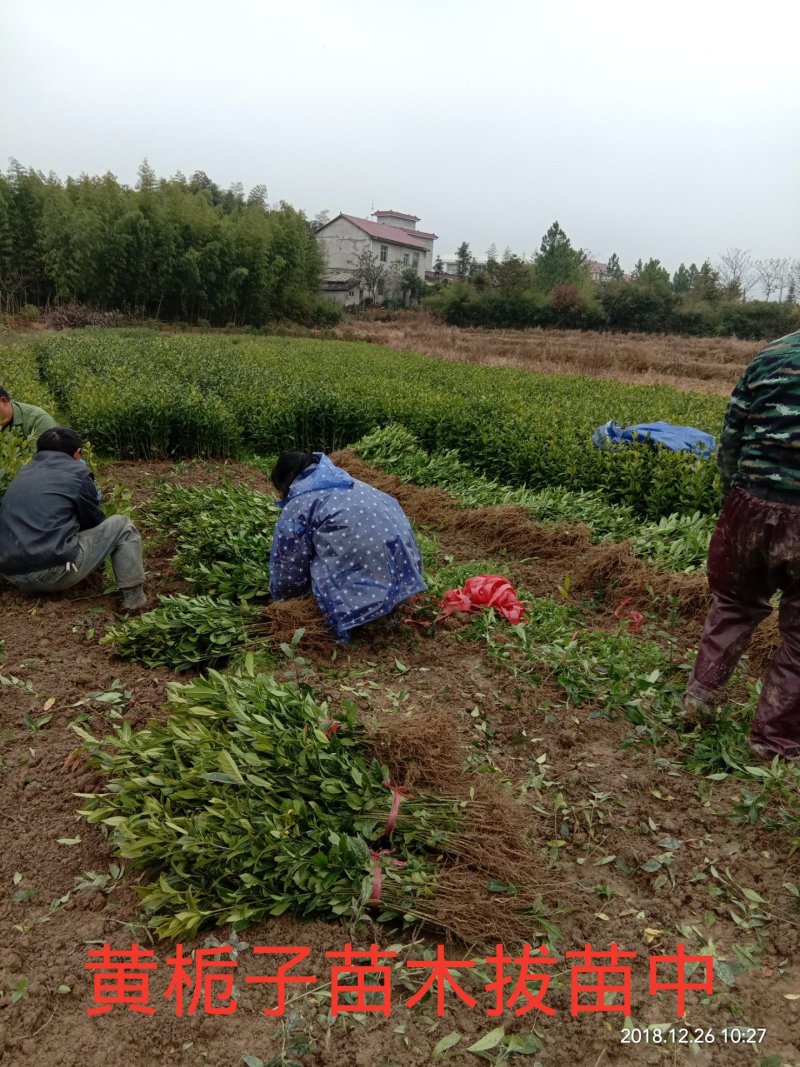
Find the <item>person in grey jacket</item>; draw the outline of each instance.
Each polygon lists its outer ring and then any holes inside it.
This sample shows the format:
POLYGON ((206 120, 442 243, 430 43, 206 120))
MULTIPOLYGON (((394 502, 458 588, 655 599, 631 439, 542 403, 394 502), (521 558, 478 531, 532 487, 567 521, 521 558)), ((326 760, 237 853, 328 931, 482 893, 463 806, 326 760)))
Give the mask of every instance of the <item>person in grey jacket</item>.
POLYGON ((146 605, 141 539, 131 520, 118 514, 107 518, 97 504, 97 491, 88 469, 81 461, 82 440, 73 429, 55 426, 39 435, 35 458, 21 469, 9 486, 0 504, 0 574, 22 592, 34 594, 64 591, 74 586, 100 567, 106 558, 110 556, 124 610, 139 610, 146 605))

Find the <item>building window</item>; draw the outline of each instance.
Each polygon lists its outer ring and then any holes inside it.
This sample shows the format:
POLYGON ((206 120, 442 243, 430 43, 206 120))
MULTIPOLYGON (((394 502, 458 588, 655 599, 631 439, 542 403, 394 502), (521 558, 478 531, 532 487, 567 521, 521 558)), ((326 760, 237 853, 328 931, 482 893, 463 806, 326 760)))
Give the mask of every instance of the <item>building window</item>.
POLYGON ((387 262, 388 256, 388 246, 383 243, 380 247, 380 262, 384 263, 387 262))
POLYGON ((419 263, 419 253, 412 253, 412 265, 415 270, 418 269, 419 263))
POLYGON ((403 259, 403 264, 404 266, 408 266, 409 262, 409 254, 405 253, 403 259))

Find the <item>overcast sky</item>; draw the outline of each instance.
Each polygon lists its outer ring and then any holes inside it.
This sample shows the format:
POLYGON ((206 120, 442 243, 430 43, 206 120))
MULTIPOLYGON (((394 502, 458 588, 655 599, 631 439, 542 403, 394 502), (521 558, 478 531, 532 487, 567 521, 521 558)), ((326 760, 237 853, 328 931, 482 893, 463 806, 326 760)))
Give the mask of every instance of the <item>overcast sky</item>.
POLYGON ((639 0, 293 0, 0 0, 0 163, 15 156, 22 164, 61 176, 110 172, 131 185, 144 156, 161 176, 201 169, 221 185, 265 183, 271 203, 285 199, 311 216, 324 209, 366 216, 374 209, 391 208, 421 216, 420 227, 438 233, 437 251, 446 255, 465 239, 479 257, 491 243, 530 255, 554 218, 576 244, 604 262, 615 250, 625 267, 653 255, 673 270, 680 261, 715 259, 727 247, 751 249, 755 257, 800 256, 800 4, 795 0, 672 0, 668 4, 639 0))

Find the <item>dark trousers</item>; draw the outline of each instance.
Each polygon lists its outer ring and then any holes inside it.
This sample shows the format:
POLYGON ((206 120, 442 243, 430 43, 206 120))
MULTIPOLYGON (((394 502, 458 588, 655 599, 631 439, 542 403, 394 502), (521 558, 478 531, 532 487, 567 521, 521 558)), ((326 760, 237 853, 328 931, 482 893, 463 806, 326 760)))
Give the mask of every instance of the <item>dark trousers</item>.
POLYGON ((706 619, 695 666, 687 688, 688 694, 710 703, 719 703, 724 687, 749 644, 756 625, 771 613, 770 597, 781 589, 778 620, 782 641, 767 672, 752 729, 752 739, 785 756, 800 755, 800 504, 778 503, 757 498, 738 487, 728 495, 709 547, 708 578, 714 601, 706 619))

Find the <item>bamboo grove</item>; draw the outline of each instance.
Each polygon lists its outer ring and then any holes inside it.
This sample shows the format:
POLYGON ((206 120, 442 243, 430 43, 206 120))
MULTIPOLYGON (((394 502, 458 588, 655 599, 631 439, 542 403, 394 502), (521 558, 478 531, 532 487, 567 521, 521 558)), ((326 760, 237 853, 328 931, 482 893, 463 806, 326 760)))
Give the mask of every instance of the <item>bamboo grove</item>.
POLYGON ((306 217, 286 203, 271 209, 264 186, 256 186, 246 198, 240 186, 224 191, 202 172, 160 180, 145 162, 140 169, 136 189, 125 186, 113 176, 69 178, 64 182, 14 163, 0 179, 0 313, 18 313, 56 303, 75 302, 99 309, 111 309, 139 316, 220 325, 260 325, 280 318, 324 324, 337 310, 319 299, 319 280, 323 264, 306 217))

